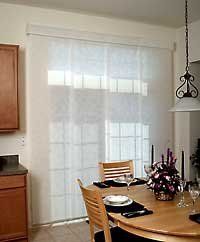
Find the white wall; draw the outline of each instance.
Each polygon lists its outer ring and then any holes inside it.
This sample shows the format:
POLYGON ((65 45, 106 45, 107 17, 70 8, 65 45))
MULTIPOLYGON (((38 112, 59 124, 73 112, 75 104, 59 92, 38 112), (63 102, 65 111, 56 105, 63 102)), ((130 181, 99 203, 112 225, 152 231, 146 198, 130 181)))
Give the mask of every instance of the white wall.
MULTIPOLYGON (((176 154, 180 160, 181 149, 185 151, 185 158, 187 175, 187 179, 191 179, 194 177, 193 170, 191 167, 190 156, 193 152, 195 148, 196 144, 195 145, 195 140, 200 132, 199 126, 200 118, 199 120, 200 115, 198 112, 192 113, 186 112, 188 113, 175 113, 175 146, 176 154)), ((179 81, 180 76, 184 74, 185 70, 186 61, 185 60, 185 28, 183 27, 178 29, 176 33, 176 38, 177 48, 175 58, 175 87, 180 86, 180 79, 179 81)), ((189 25, 189 61, 192 62, 200 60, 200 21, 197 21, 189 25)), ((198 71, 199 64, 190 67, 191 73, 195 76, 195 80, 194 84, 199 87, 200 77, 200 71, 198 71)))
POLYGON ((19 83, 20 111, 21 127, 20 131, 16 132, 16 133, 0 135, 0 155, 5 154, 12 154, 16 153, 20 154, 22 163, 28 167, 30 162, 29 151, 30 148, 28 142, 28 128, 29 110, 27 107, 26 98, 29 94, 26 88, 28 81, 26 78, 26 64, 25 55, 27 46, 26 29, 27 24, 30 23, 67 28, 78 30, 100 33, 124 36, 142 37, 146 39, 155 40, 166 43, 166 42, 173 43, 175 39, 175 30, 173 29, 150 25, 134 22, 108 18, 85 15, 75 13, 58 11, 46 9, 0 3, 0 14, 1 18, 0 25, 0 43, 20 44, 19 83), (25 137, 25 144, 23 144, 22 138, 25 137))
POLYGON ((190 58, 191 62, 197 61, 200 60, 200 20, 195 22, 194 21, 191 25, 190 34, 190 58))
MULTIPOLYGON (((192 112, 190 115, 190 154, 192 154, 196 153, 197 145, 197 139, 200 138, 200 112, 192 112)), ((200 62, 193 62, 191 65, 191 72, 196 78, 196 85, 198 88, 199 91, 200 89, 200 62)), ((196 171, 190 161, 190 174, 192 179, 194 179, 197 175, 196 171)), ((200 96, 199 99, 200 101, 200 96)))

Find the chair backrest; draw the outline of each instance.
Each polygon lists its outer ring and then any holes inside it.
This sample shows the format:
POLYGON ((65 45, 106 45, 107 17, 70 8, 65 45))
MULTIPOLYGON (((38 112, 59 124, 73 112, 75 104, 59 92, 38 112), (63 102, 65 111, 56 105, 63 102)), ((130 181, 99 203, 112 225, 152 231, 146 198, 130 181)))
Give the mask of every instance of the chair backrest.
POLYGON ((105 242, 112 242, 110 232, 108 219, 104 204, 100 192, 96 190, 91 190, 84 187, 83 186, 82 182, 78 178, 78 182, 82 193, 86 208, 89 220, 90 230, 91 238, 91 242, 95 242, 94 237, 94 228, 95 226, 98 228, 104 230, 105 242))
POLYGON ((99 162, 99 168, 100 176, 102 181, 106 181, 107 180, 116 178, 125 174, 133 174, 133 160, 127 160, 129 161, 124 161, 106 162, 99 162))

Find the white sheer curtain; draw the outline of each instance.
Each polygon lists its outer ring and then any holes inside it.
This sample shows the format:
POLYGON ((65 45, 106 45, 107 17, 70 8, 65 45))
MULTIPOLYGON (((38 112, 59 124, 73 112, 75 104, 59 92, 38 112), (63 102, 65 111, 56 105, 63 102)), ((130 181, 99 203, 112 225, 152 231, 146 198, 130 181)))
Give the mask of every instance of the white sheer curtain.
POLYGON ((131 159, 135 161, 135 177, 144 176, 143 165, 150 162, 150 146, 154 143, 157 159, 168 146, 172 146, 172 114, 167 111, 172 104, 172 52, 168 49, 124 45, 92 41, 50 37, 31 34, 28 38, 29 45, 28 50, 28 111, 28 128, 30 140, 32 197, 33 224, 52 222, 81 217, 85 215, 85 211, 76 179, 80 177, 86 185, 98 179, 98 161, 105 161, 131 159))

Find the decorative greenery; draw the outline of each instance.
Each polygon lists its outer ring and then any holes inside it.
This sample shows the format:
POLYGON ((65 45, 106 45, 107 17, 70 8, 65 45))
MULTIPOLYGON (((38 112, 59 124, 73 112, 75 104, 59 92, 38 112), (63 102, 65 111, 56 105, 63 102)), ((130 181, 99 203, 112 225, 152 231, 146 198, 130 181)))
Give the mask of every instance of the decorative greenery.
POLYGON ((195 154, 192 154, 192 156, 190 158, 191 161, 193 166, 196 168, 197 172, 199 172, 200 170, 200 139, 198 139, 198 143, 197 148, 195 154))
POLYGON ((163 192, 166 194, 175 194, 179 191, 180 179, 178 172, 175 166, 176 162, 176 159, 170 150, 168 148, 167 153, 167 159, 166 161, 163 154, 160 162, 154 162, 152 166, 152 171, 149 176, 149 180, 148 180, 147 184, 151 190, 152 189, 155 193, 163 192))
POLYGON ((190 157, 192 164, 196 169, 200 169, 200 157, 196 154, 192 154, 192 156, 190 157))

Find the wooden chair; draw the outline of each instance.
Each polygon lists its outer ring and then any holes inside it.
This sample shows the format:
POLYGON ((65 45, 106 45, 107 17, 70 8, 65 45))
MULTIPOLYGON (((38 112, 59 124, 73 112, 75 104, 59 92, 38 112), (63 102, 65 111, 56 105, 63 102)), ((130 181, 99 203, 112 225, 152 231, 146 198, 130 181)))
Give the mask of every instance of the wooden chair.
POLYGON ((127 160, 129 161, 124 161, 106 162, 99 162, 99 169, 101 180, 104 181, 116 178, 125 174, 130 173, 128 174, 133 174, 133 160, 127 160))
POLYGON ((109 228, 109 223, 106 211, 100 192, 96 190, 91 190, 83 187, 83 185, 79 178, 78 181, 82 193, 86 208, 89 220, 90 232, 91 238, 91 242, 148 242, 153 240, 146 239, 129 233, 123 230, 118 227, 109 228), (96 233, 94 232, 95 228, 96 227, 102 230, 102 231, 96 233))

